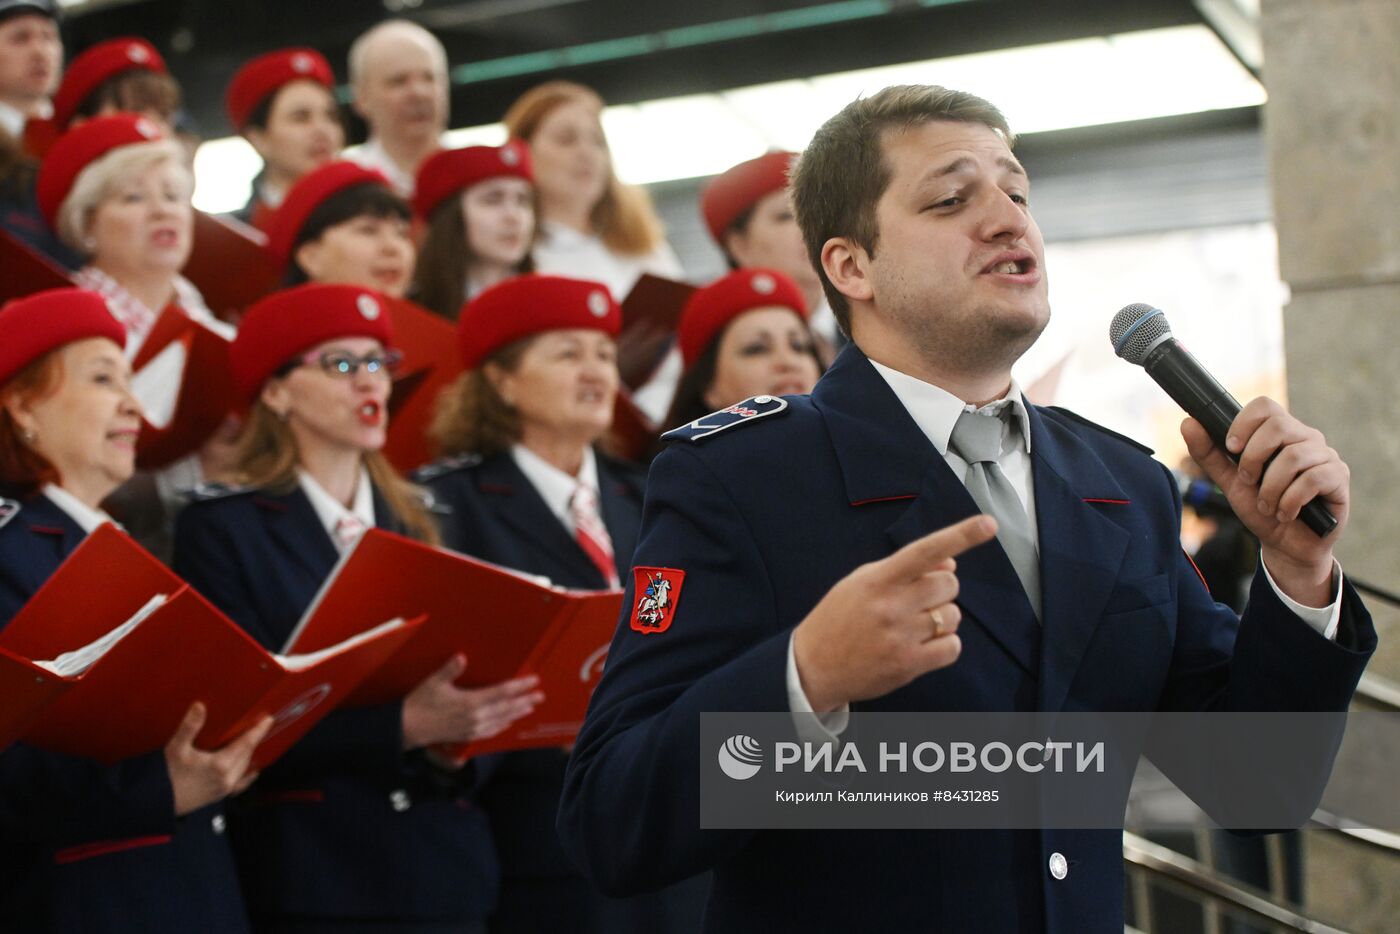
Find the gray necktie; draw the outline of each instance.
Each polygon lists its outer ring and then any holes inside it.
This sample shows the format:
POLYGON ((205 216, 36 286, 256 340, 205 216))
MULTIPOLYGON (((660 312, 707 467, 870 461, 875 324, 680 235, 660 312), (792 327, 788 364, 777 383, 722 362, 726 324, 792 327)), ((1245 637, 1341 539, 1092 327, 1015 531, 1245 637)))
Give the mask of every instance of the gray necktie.
MULTIPOLYGON (((964 484, 981 510, 996 518, 998 525, 997 538, 1014 567, 1037 617, 1041 617, 1041 598, 1038 554, 1024 506, 1012 485, 1000 468, 998 460, 1002 450, 1004 428, 1009 426, 1000 416, 964 411, 957 420, 950 439, 950 448, 970 464, 964 484)), ((1011 412, 1008 405, 1001 412, 1011 412)))

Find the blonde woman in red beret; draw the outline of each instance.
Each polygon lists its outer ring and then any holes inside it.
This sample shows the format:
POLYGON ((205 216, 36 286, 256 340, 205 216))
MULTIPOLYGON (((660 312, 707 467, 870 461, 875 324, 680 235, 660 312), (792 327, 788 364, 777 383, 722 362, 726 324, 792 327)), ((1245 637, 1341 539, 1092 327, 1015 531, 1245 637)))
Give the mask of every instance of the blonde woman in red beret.
POLYGON ((413 203, 416 215, 426 223, 426 233, 420 246, 412 293, 420 304, 454 321, 463 303, 503 279, 534 271, 530 250, 535 234, 535 191, 528 147, 516 140, 499 147, 477 146, 439 152, 426 159, 418 172, 413 203))
POLYGON ((394 298, 402 298, 410 285, 416 254, 410 228, 412 213, 409 204, 395 192, 381 173, 349 161, 335 160, 310 171, 295 184, 267 224, 268 248, 275 262, 283 268, 285 285, 317 283, 356 285, 374 289, 394 298))
POLYGON ((795 152, 773 151, 737 165, 710 180, 700 193, 701 214, 716 245, 721 249, 731 269, 768 268, 782 272, 798 286, 809 311, 809 324, 824 344, 822 357, 829 359, 841 341, 835 319, 826 302, 821 283, 798 228, 788 189, 788 175, 797 158, 795 152))
MULTIPOLYGON (((417 474, 444 510, 443 543, 456 550, 579 589, 617 588, 627 572, 640 521, 644 478, 636 468, 612 459, 594 447, 610 425, 619 380, 614 340, 620 329, 621 312, 603 283, 529 274, 491 286, 464 307, 457 323, 465 374, 443 397, 433 431, 447 457, 417 474)), ((703 901, 675 889, 637 899, 612 900, 597 894, 566 858, 553 829, 567 756, 561 748, 508 753, 482 793, 482 803, 490 817, 502 865, 501 905, 491 921, 492 934, 551 931, 663 934, 697 928, 703 901)))
POLYGON ((216 329, 228 330, 212 316, 195 286, 180 275, 192 248, 193 214, 193 176, 184 163, 181 148, 148 118, 127 113, 96 118, 72 129, 55 143, 39 171, 37 190, 39 206, 64 243, 86 257, 86 265, 73 276, 78 286, 102 293, 113 316, 124 326, 128 334, 127 355, 134 356, 163 311, 172 306, 216 329))
POLYGON ((335 79, 329 62, 316 49, 290 48, 267 53, 245 63, 235 74, 226 92, 226 108, 230 123, 262 157, 265 168, 256 176, 248 204, 233 215, 242 221, 264 229, 273 210, 280 204, 293 184, 306 173, 335 158, 346 141, 341 112, 333 94, 335 79))
POLYGON ((739 269, 694 293, 683 310, 678 329, 678 343, 686 366, 664 426, 673 428, 752 397, 810 393, 823 370, 808 323, 807 302, 795 282, 776 269, 739 269))
POLYGON ((104 41, 92 46, 71 60, 53 100, 53 121, 58 131, 62 132, 96 117, 125 112, 143 114, 169 134, 173 119, 181 104, 181 91, 158 51, 146 40, 132 36, 104 41))
MULTIPOLYGON (((454 687, 467 662, 458 656, 398 703, 335 712, 322 721, 254 786, 239 816, 233 841, 251 916, 261 932, 480 932, 496 897, 498 874, 490 830, 472 795, 477 768, 446 769, 424 754, 433 745, 493 735, 533 709, 540 699, 534 679, 520 679, 473 691, 454 687)), ((387 406, 396 359, 385 296, 362 287, 309 284, 272 294, 247 310, 231 352, 235 380, 252 405, 239 444, 236 477, 244 486, 190 504, 177 519, 174 569, 264 646, 278 651, 339 560, 366 528, 377 527, 435 544, 439 534, 419 492, 398 476, 379 451, 386 439, 387 406)))
MULTIPOLYGON (((0 917, 6 930, 82 932, 246 932, 248 927, 219 802, 253 780, 247 769, 253 751, 270 727, 270 718, 222 750, 208 753, 193 747, 205 714, 196 704, 164 749, 108 766, 19 744, 0 751, 0 859, 12 859, 20 874, 0 878, 0 917)), ((123 349, 125 334, 98 295, 75 288, 38 293, 0 308, 0 629, 93 529, 109 520, 100 503, 133 472, 141 409, 129 389, 130 370, 123 349)))

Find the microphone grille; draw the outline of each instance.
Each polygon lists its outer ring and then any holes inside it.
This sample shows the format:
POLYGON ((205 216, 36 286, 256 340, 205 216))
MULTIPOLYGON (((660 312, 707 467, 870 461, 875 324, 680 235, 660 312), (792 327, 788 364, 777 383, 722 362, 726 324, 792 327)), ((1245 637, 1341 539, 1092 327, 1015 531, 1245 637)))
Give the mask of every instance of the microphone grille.
POLYGON ((1149 351, 1163 338, 1171 335, 1171 329, 1162 311, 1146 303, 1136 303, 1124 307, 1114 317, 1110 326, 1110 338, 1116 354, 1121 358, 1136 365, 1142 365, 1149 351))

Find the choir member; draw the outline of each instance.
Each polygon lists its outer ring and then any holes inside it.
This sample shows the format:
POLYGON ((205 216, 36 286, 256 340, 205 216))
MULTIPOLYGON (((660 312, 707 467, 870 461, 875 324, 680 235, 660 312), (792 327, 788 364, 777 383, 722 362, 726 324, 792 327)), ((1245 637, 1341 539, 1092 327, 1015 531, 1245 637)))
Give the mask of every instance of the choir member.
POLYGON ((0 0, 0 229, 45 255, 53 257, 66 267, 76 265, 77 260, 58 243, 43 220, 33 196, 37 161, 24 148, 25 126, 30 119, 45 120, 52 114, 51 98, 62 73, 63 46, 59 31, 57 6, 54 0, 0 0))
POLYGON ((257 152, 265 165, 254 180, 248 203, 232 216, 262 229, 293 184, 305 174, 335 157, 344 144, 345 134, 341 114, 334 96, 335 79, 329 63, 318 51, 308 48, 286 48, 261 55, 244 64, 233 77, 226 94, 226 108, 231 125, 257 152))
POLYGON ((530 252, 535 230, 535 194, 528 148, 516 140, 500 147, 478 146, 442 151, 429 157, 419 170, 413 201, 414 211, 427 228, 419 250, 412 293, 418 303, 454 321, 463 302, 505 278, 534 271, 530 252))
POLYGON ((168 134, 181 102, 181 91, 158 51, 143 38, 126 37, 104 41, 89 48, 69 62, 53 101, 53 120, 58 131, 62 132, 84 121, 121 112, 142 114, 158 124, 168 134))
POLYGON ((447 55, 440 41, 423 27, 404 19, 382 21, 357 38, 349 50, 348 65, 353 107, 369 126, 368 141, 347 154, 351 159, 383 173, 401 197, 411 196, 415 175, 424 159, 441 147, 449 113, 447 55))
POLYGON ((411 280, 416 254, 410 230, 411 206, 392 189, 382 173, 347 161, 333 161, 314 169, 298 181, 268 223, 268 248, 275 262, 285 268, 285 281, 289 286, 309 282, 356 285, 377 290, 398 299, 404 296, 411 280))
POLYGON ((810 393, 823 370, 807 320, 806 298, 793 280, 775 269, 753 268, 737 270, 694 293, 684 307, 678 328, 678 343, 686 366, 665 424, 668 429, 694 421, 706 414, 760 395, 776 396, 810 393))
POLYGON ((179 273, 191 254, 193 223, 193 177, 184 160, 182 150, 148 117, 124 113, 89 120, 60 137, 44 160, 38 177, 37 194, 40 208, 65 244, 85 257, 86 263, 74 276, 76 284, 102 294, 111 313, 127 329, 127 356, 133 358, 163 311, 170 307, 218 327, 196 287, 179 273))
POLYGON ((824 344, 824 360, 841 341, 833 313, 826 302, 819 277, 805 247, 788 192, 788 175, 798 156, 794 152, 774 151, 739 164, 710 180, 700 193, 700 210, 708 230, 731 268, 764 267, 781 271, 798 285, 809 310, 809 324, 824 344))
MULTIPOLYGON (((471 691, 454 686, 468 662, 459 655, 398 702, 333 712, 263 775, 235 820, 234 845, 249 908, 258 930, 270 932, 478 932, 497 895, 498 870, 489 828, 472 795, 477 769, 447 767, 425 751, 435 745, 492 736, 532 711, 541 698, 535 679, 518 679, 471 691)), ((397 361, 385 297, 357 286, 309 284, 275 293, 249 308, 232 348, 233 376, 251 406, 239 445, 236 488, 190 504, 177 521, 175 569, 266 648, 278 651, 339 560, 367 527, 378 527, 434 544, 439 535, 419 491, 398 476, 382 455, 392 374, 397 361)))
MULTIPOLYGON (((220 751, 206 752, 193 746, 206 713, 198 703, 190 710, 164 749, 109 765, 17 744, 0 753, 0 916, 6 929, 34 932, 248 932, 248 925, 225 832, 222 799, 248 785, 251 754, 271 726, 270 717, 220 751)), ((124 330, 99 295, 76 288, 37 293, 0 309, 0 607, 2 628, 92 530, 109 520, 99 504, 132 473, 141 411, 130 390, 124 330)))
MULTIPOLYGON (((614 340, 620 329, 621 312, 603 283, 529 274, 489 287, 463 309, 457 325, 465 373, 443 397, 433 431, 447 457, 418 474, 444 509, 443 541, 456 550, 579 589, 616 588, 627 569, 640 519, 644 478, 640 472, 599 452, 594 445, 609 429, 619 380, 614 340)), ((673 889, 637 899, 611 900, 597 894, 564 856, 553 827, 567 754, 559 748, 508 753, 481 796, 496 836, 503 874, 500 906, 490 925, 493 934, 565 930, 576 932, 665 932, 697 927, 702 896, 673 889)))

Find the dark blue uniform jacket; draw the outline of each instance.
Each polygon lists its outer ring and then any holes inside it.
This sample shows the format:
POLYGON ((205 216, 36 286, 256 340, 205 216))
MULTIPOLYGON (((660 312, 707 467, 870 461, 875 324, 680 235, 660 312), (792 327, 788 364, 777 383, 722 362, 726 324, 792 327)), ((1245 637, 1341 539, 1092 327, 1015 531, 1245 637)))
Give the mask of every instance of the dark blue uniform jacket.
MULTIPOLYGON (((659 634, 633 631, 624 617, 570 764, 558 825, 567 851, 609 892, 639 891, 714 866, 706 929, 718 932, 835 931, 1119 932, 1123 929, 1121 834, 1112 831, 844 832, 708 831, 698 830, 699 716, 702 711, 787 711, 785 671, 790 633, 832 586, 852 570, 978 511, 964 487, 859 349, 849 345, 809 397, 792 397, 785 411, 670 446, 653 465, 635 565, 682 569, 686 576, 670 629, 659 634), (1048 869, 1051 853, 1063 853, 1070 871, 1058 881, 1048 869)), ((1288 611, 1261 577, 1242 619, 1212 600, 1179 545, 1180 501, 1169 473, 1136 445, 1061 411, 1030 407, 1034 493, 1040 541, 1043 625, 1037 621, 1003 550, 994 541, 959 557, 962 654, 956 663, 855 709, 897 711, 1344 710, 1377 638, 1355 592, 1344 592, 1341 631, 1332 643, 1288 611)))
MULTIPOLYGON (((485 819, 471 798, 472 769, 445 774, 419 754, 402 752, 401 703, 340 711, 327 717, 258 780, 232 818, 234 845, 251 914, 257 919, 369 919, 413 925, 482 920, 493 906, 498 884, 497 862, 485 819)), ((176 521, 175 570, 268 649, 280 652, 293 628, 340 557, 305 494, 296 487, 289 493, 250 489, 191 503, 176 521)), ((379 527, 402 533, 403 529, 376 490, 375 511, 379 527)))
MULTIPOLYGON (((0 930, 82 932, 247 932, 247 921, 228 842, 222 804, 211 805, 177 820, 163 750, 107 766, 90 760, 47 752, 20 743, 0 753, 0 930)), ((8 622, 85 537, 82 528, 46 496, 34 495, 0 529, 0 628, 8 622)))

